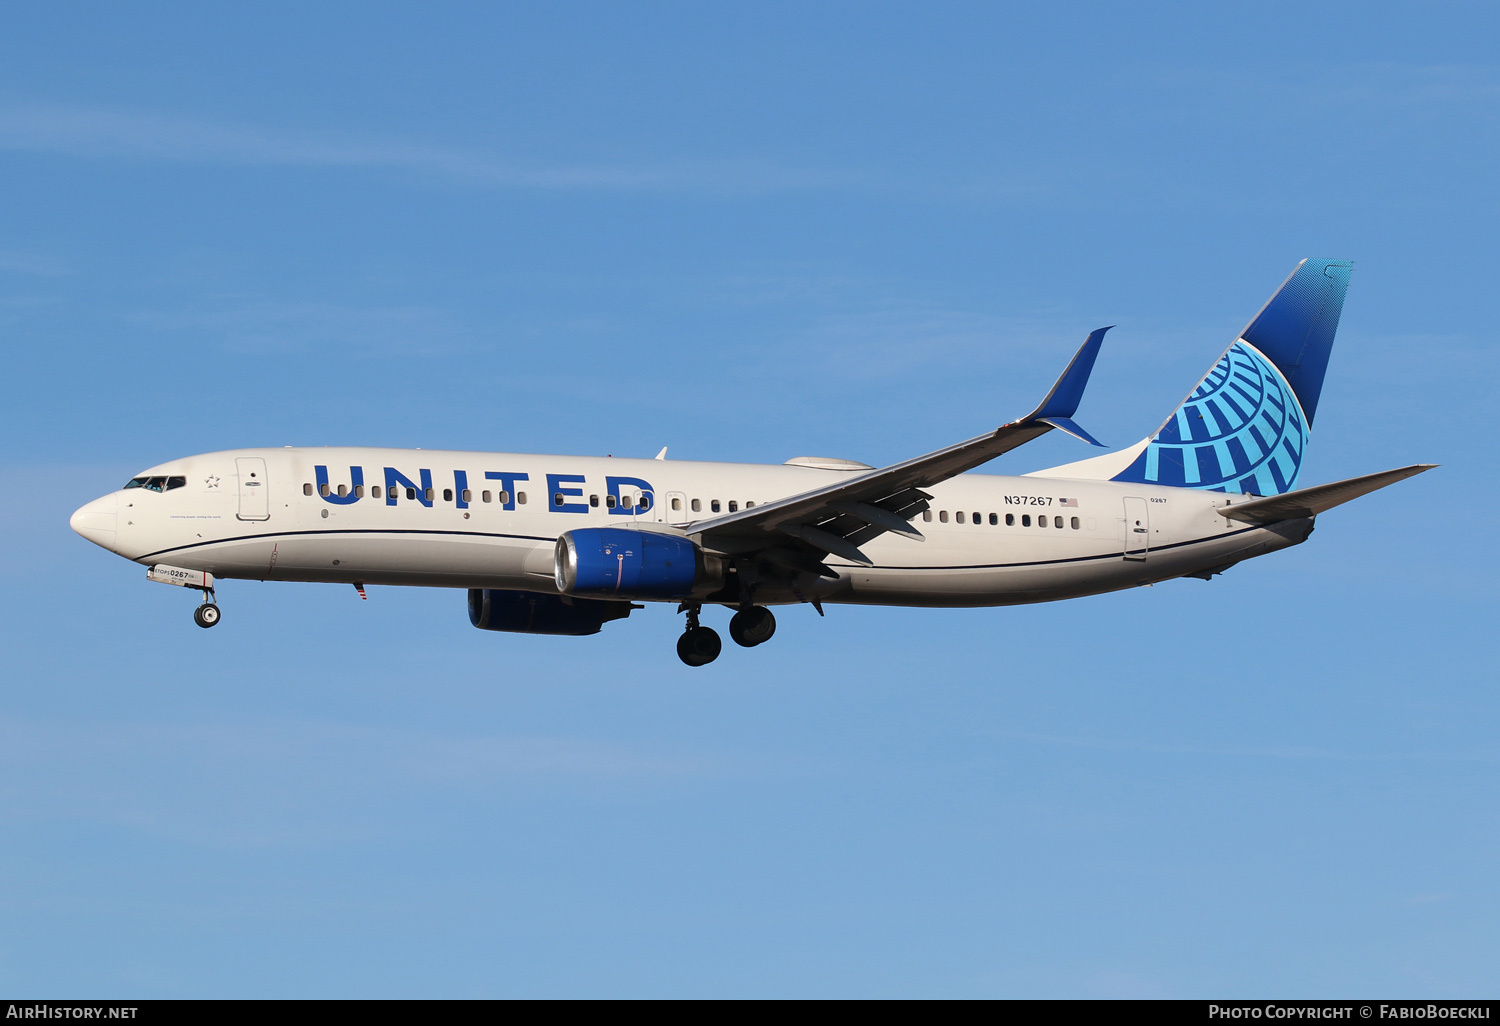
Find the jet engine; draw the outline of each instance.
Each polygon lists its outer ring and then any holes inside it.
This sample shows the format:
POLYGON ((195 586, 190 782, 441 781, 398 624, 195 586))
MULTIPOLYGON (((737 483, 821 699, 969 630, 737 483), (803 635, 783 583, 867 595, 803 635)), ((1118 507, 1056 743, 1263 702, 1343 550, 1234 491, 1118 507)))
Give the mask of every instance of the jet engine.
POLYGON ((566 595, 651 599, 685 598, 696 593, 705 594, 722 586, 724 575, 722 559, 701 549, 690 540, 679 535, 630 529, 588 528, 566 532, 558 538, 555 553, 555 576, 558 589, 566 595))
POLYGON ((598 633, 605 622, 629 616, 631 603, 493 589, 469 589, 468 594, 468 611, 472 626, 486 630, 534 634, 582 636, 598 633))

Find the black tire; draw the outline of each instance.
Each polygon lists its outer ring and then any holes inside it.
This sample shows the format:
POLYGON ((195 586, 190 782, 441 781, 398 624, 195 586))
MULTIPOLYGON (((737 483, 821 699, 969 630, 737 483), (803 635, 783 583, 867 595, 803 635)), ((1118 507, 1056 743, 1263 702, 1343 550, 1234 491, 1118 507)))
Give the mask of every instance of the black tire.
POLYGON ((732 617, 729 627, 730 638, 740 646, 749 648, 765 643, 774 635, 776 627, 775 619, 770 610, 764 607, 752 607, 751 609, 738 612, 732 617))
POLYGON ((209 602, 197 607, 193 615, 195 623, 202 628, 210 628, 216 625, 221 619, 221 614, 218 606, 209 602))
POLYGON ((677 644, 677 651, 679 656, 686 665, 695 667, 705 665, 715 660, 722 650, 722 641, 718 633, 710 628, 701 626, 686 631, 681 635, 677 644))

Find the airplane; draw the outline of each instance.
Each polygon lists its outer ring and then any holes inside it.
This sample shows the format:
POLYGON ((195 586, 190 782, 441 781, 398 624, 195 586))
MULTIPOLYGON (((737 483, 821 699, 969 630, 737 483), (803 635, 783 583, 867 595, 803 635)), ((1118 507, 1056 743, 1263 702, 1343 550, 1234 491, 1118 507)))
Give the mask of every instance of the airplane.
POLYGON ((1189 577, 1209 580, 1237 563, 1305 542, 1319 513, 1436 466, 1420 464, 1311 487, 1297 487, 1353 262, 1307 258, 1296 268, 1159 429, 1129 448, 1017 477, 967 473, 1054 429, 1103 447, 1073 420, 1108 327, 1092 331, 1042 402, 1027 415, 967 441, 881 468, 846 459, 799 457, 777 465, 720 463, 638 459, 401 449, 283 447, 214 452, 161 463, 73 513, 70 526, 84 538, 148 568, 147 579, 202 592, 194 622, 207 629, 221 621, 215 588, 220 579, 332 582, 355 586, 400 585, 466 589, 471 625, 488 631, 587 636, 651 603, 673 603, 686 616, 677 654, 689 666, 707 665, 722 652, 721 636, 700 619, 704 605, 733 609, 728 633, 740 647, 758 647, 776 632, 772 606, 848 604, 942 607, 998 606, 1069 599, 1189 577))

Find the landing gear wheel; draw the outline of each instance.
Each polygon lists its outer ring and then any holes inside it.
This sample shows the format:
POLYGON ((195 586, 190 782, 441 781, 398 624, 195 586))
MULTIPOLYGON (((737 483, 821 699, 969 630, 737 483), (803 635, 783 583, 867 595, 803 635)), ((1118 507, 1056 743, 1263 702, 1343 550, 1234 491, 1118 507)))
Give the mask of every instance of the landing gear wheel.
POLYGON ((221 619, 221 614, 218 606, 212 603, 206 603, 197 607, 193 615, 195 623, 202 628, 210 628, 216 625, 221 619))
POLYGON ((685 664, 696 667, 708 664, 718 657, 722 649, 722 641, 718 633, 711 628, 700 626, 690 628, 681 635, 677 644, 677 653, 685 664))
POLYGON ((754 647, 767 641, 773 636, 776 628, 775 618, 769 609, 758 606, 740 610, 732 617, 729 627, 729 631, 732 641, 743 647, 754 647))

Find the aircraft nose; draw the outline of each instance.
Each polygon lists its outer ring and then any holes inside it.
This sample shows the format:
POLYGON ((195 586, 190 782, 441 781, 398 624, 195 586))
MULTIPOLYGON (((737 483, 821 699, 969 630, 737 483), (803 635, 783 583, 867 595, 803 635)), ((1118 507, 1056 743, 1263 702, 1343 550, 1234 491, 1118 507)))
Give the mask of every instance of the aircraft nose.
POLYGON ((70 518, 70 525, 75 532, 90 541, 112 551, 116 541, 118 497, 115 493, 94 500, 79 508, 70 518))

